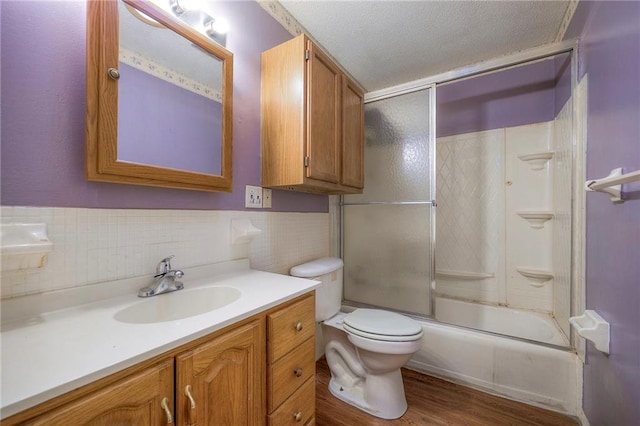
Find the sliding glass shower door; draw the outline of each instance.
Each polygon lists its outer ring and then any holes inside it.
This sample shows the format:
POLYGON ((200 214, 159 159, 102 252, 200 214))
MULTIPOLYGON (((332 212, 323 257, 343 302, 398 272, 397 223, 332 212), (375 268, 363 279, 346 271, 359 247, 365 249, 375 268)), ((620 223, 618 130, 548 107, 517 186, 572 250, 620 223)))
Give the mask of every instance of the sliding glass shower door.
POLYGON ((344 296, 346 301, 423 315, 431 315, 430 287, 433 276, 432 203, 435 194, 432 183, 434 148, 430 108, 433 101, 431 88, 420 91, 371 102, 365 105, 365 189, 362 195, 344 195, 342 206, 342 255, 345 262, 344 277, 344 296))

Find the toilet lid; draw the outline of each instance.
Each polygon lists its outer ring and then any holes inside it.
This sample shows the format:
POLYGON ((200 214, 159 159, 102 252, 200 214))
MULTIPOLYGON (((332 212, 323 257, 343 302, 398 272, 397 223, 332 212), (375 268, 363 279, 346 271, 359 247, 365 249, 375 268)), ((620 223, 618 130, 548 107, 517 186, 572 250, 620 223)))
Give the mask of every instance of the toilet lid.
POLYGON ((349 332, 359 336, 378 340, 391 341, 411 341, 419 339, 422 335, 422 327, 416 322, 405 316, 395 313, 387 311, 374 309, 357 309, 344 317, 343 328, 349 332))

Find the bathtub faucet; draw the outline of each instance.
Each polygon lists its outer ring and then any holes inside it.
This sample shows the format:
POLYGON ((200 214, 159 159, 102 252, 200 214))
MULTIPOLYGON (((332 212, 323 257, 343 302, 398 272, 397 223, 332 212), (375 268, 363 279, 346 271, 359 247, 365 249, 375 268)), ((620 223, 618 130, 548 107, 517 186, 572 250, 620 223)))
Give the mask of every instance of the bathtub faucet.
POLYGON ((185 275, 181 270, 171 270, 170 260, 175 256, 172 255, 161 260, 157 266, 156 270, 155 281, 153 285, 140 289, 138 293, 138 297, 150 297, 159 294, 180 290, 184 288, 183 282, 175 281, 185 275))

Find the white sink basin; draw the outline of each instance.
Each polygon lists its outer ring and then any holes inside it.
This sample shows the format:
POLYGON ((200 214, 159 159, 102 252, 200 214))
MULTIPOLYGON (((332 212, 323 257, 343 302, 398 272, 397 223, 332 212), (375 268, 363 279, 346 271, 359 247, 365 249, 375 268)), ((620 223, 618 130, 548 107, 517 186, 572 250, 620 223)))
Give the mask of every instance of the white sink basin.
POLYGON ((128 307, 117 312, 114 317, 118 321, 126 323, 143 324, 179 320, 206 313, 229 305, 240 297, 240 291, 234 288, 221 286, 222 287, 206 287, 194 289, 181 290, 150 297, 149 299, 128 307))

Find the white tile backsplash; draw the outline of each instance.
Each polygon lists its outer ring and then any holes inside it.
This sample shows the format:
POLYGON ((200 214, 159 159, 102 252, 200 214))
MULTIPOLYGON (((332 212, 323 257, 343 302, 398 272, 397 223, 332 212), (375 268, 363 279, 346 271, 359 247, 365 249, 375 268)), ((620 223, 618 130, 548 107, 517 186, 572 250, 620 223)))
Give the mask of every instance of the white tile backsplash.
POLYGON ((19 271, 1 271, 0 298, 7 298, 145 275, 152 276, 159 260, 171 254, 175 255, 172 266, 182 268, 249 257, 252 268, 286 275, 292 266, 318 257, 329 256, 330 249, 329 213, 299 213, 220 211, 62 208, 18 207, 2 206, 0 210, 1 223, 46 223, 48 235, 53 244, 53 249, 44 268, 19 271), (247 218, 263 232, 249 243, 231 245, 231 219, 247 218))

